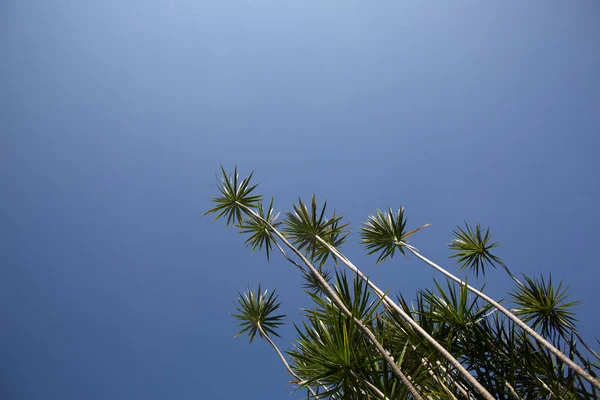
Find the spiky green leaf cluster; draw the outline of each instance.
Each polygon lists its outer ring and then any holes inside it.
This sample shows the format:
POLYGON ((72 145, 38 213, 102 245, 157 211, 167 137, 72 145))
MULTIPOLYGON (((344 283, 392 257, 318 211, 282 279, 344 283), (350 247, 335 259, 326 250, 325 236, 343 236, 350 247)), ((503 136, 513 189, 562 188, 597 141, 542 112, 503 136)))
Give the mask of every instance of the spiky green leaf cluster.
POLYGON ((422 296, 421 300, 429 305, 425 316, 430 320, 448 330, 448 335, 454 339, 464 339, 469 328, 473 326, 483 319, 492 308, 492 306, 488 304, 481 306, 477 297, 469 299, 471 297, 466 285, 457 288, 456 284, 446 280, 447 290, 445 290, 438 282, 434 280, 437 289, 437 293, 431 290, 426 289, 419 292, 422 296))
POLYGON ((253 208, 258 206, 263 196, 251 194, 258 185, 250 185, 250 183, 253 173, 240 181, 238 176, 237 167, 234 168, 233 176, 227 174, 223 167, 221 166, 222 177, 217 186, 220 195, 211 200, 218 205, 203 214, 204 215, 217 213, 214 222, 224 216, 227 218, 226 225, 241 225, 244 214, 248 214, 246 208, 253 208))
POLYGON ((262 202, 258 203, 256 212, 260 218, 258 218, 251 214, 245 217, 241 225, 241 233, 250 233, 251 235, 245 242, 247 246, 251 246, 253 252, 257 249, 265 249, 267 260, 269 260, 273 244, 275 240, 271 231, 271 227, 275 228, 282 223, 276 221, 280 213, 275 214, 273 208, 274 199, 272 198, 267 211, 264 210, 262 202))
POLYGON ((341 224, 342 216, 336 214, 335 209, 332 216, 327 219, 325 215, 327 204, 326 200, 319 212, 317 205, 316 197, 313 193, 310 210, 300 198, 297 204, 293 205, 293 212, 286 212, 286 217, 284 224, 283 232, 296 248, 304 253, 311 261, 320 266, 324 265, 330 255, 336 260, 335 256, 331 254, 330 249, 322 243, 319 239, 334 247, 339 248, 345 241, 350 231, 344 229, 349 225, 347 224, 341 224))
POLYGON ((532 327, 535 329, 539 328, 544 336, 549 337, 553 337, 557 334, 565 334, 575 327, 576 319, 571 307, 580 304, 580 301, 566 301, 569 296, 568 287, 563 287, 562 281, 556 286, 553 284, 551 275, 546 282, 542 275, 540 279, 524 276, 525 282, 523 286, 518 286, 511 295, 513 302, 518 306, 515 312, 523 321, 530 322, 532 327))
POLYGON ((477 277, 480 272, 485 275, 485 267, 491 267, 496 268, 495 264, 500 262, 499 258, 489 252, 492 249, 499 246, 499 244, 491 241, 491 235, 490 228, 483 230, 478 222, 474 229, 465 223, 465 229, 459 227, 453 232, 454 238, 449 245, 449 249, 457 251, 449 257, 456 258, 461 270, 469 268, 477 277))
POLYGON ((281 321, 286 315, 273 315, 279 308, 281 303, 277 302, 276 289, 270 293, 266 290, 262 292, 260 284, 254 290, 249 289, 243 293, 239 293, 237 299, 237 314, 232 314, 235 318, 241 321, 238 326, 242 328, 235 336, 236 337, 247 331, 251 343, 258 332, 261 337, 263 336, 260 327, 267 334, 278 336, 280 335, 276 332, 277 327, 283 324, 281 321))
POLYGON ((385 213, 378 209, 375 215, 369 215, 367 220, 362 225, 360 235, 361 240, 360 243, 365 245, 369 255, 379 252, 377 263, 383 262, 386 258, 392 258, 396 250, 399 250, 402 254, 406 256, 404 247, 408 244, 407 238, 422 228, 429 226, 428 223, 410 232, 406 232, 406 226, 407 220, 404 213, 404 208, 400 207, 395 215, 390 207, 385 213))
MULTIPOLYGON (((309 293, 315 305, 314 309, 304 311, 305 320, 301 328, 296 327, 298 336, 293 349, 288 352, 294 362, 294 370, 301 376, 306 377, 305 385, 327 386, 328 390, 322 391, 321 396, 349 399, 370 399, 370 388, 364 384, 364 372, 376 367, 378 358, 357 327, 352 318, 346 315, 334 304, 325 298, 309 293)), ((361 319, 369 325, 380 302, 379 300, 372 300, 367 286, 362 280, 354 278, 351 285, 344 273, 336 273, 334 289, 344 304, 351 312, 353 317, 361 319)))

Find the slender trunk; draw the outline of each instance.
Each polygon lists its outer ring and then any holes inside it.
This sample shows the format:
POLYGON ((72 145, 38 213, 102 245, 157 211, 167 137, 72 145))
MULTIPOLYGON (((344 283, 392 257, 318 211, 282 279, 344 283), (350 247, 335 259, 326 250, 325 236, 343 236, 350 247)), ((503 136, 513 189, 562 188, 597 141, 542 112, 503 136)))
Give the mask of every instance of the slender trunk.
POLYGON ((423 400, 421 396, 409 380, 402 372, 390 354, 378 341, 372 332, 365 326, 363 322, 354 317, 341 300, 329 284, 307 258, 297 249, 276 229, 267 221, 250 208, 237 202, 239 206, 259 220, 265 223, 278 238, 299 257, 322 286, 329 297, 345 315, 353 319, 359 329, 376 348, 379 353, 386 361, 392 370, 394 374, 403 384, 407 386, 414 398, 418 400, 423 400))
POLYGON ((363 279, 387 305, 391 307, 408 322, 410 326, 414 329, 430 343, 442 356, 448 360, 473 387, 480 395, 489 400, 496 400, 457 360, 426 331, 380 289, 367 278, 359 269, 334 247, 317 236, 317 239, 325 246, 349 268, 363 279))
POLYGON ((581 376, 597 388, 600 389, 600 380, 591 375, 545 339, 507 309, 491 298, 478 290, 467 284, 435 263, 423 256, 411 246, 403 245, 418 258, 443 274, 447 277, 463 286, 492 305, 505 315, 530 335, 541 345, 545 347, 575 372, 581 376))
MULTIPOLYGON (((279 349, 263 329, 259 322, 258 327, 259 331, 263 337, 267 340, 274 349, 278 355, 287 370, 289 374, 296 378, 299 384, 303 383, 303 380, 296 374, 294 372, 289 365, 287 361, 279 349)), ((316 399, 317 394, 314 391, 309 385, 307 388, 314 397, 316 399)))

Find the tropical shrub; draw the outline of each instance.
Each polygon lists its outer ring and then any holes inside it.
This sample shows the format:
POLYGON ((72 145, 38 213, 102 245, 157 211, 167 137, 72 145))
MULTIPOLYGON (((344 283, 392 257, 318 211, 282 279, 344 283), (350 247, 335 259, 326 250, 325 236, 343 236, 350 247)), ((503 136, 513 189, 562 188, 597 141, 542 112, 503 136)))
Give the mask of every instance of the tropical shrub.
POLYGON ((285 316, 276 314, 279 307, 276 291, 262 290, 260 286, 239 294, 237 312, 232 315, 240 321, 240 334, 247 333, 252 341, 257 335, 269 342, 290 374, 297 389, 307 389, 307 397, 337 399, 470 399, 597 399, 600 382, 597 376, 600 358, 578 333, 573 308, 578 302, 569 300, 568 288, 543 276, 518 279, 493 251, 499 245, 492 241, 491 231, 478 225, 457 227, 450 245, 453 259, 476 276, 500 265, 516 285, 509 296, 511 307, 493 299, 428 259, 408 242, 408 238, 428 225, 408 231, 405 209, 377 211, 360 227, 360 238, 368 254, 377 256, 376 263, 393 260, 394 256, 411 254, 445 276, 443 281, 434 281, 434 288, 418 290, 410 302, 400 295, 393 299, 365 276, 340 250, 348 235, 347 226, 337 212, 327 215, 327 202, 319 207, 314 194, 309 204, 298 200, 279 222, 273 207, 273 199, 266 208, 251 181, 252 175, 240 180, 236 168, 231 176, 222 167, 215 207, 206 212, 249 235, 246 244, 253 250, 264 250, 268 259, 277 251, 294 267, 298 269, 305 282, 303 288, 312 301, 314 308, 302 311, 303 322, 296 327, 297 337, 286 358, 272 339, 285 316))

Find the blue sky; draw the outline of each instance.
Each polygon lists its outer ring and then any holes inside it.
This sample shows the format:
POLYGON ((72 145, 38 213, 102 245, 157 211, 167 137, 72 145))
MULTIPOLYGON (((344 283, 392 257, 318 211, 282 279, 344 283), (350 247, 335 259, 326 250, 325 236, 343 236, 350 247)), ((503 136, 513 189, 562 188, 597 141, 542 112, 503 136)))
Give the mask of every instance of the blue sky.
MULTIPOLYGON (((596 1, 410 2, 299 1, 7 1, 0 6, 0 139, 1 251, 0 286, 0 397, 4 399, 242 399, 293 398, 286 373, 266 343, 234 339, 233 300, 238 292, 261 281, 263 287, 278 287, 288 319, 278 344, 287 349, 295 337, 291 322, 298 321, 298 307, 308 306, 297 271, 276 256, 268 265, 262 254, 250 254, 238 232, 199 216, 210 207, 218 164, 254 173, 264 196, 275 196, 278 210, 287 210, 298 196, 308 199, 314 192, 338 210, 355 229, 344 251, 379 285, 410 298, 418 287, 430 286, 435 273, 413 259, 396 259, 376 267, 356 243, 359 224, 377 208, 405 206, 410 226, 432 223, 411 242, 431 258, 456 271, 446 247, 454 227, 466 220, 492 226, 495 239, 505 245, 497 252, 516 273, 535 274, 542 271, 569 283, 579 306, 580 331, 592 344, 600 329, 597 297, 600 187, 598 183, 600 110, 600 6, 596 1)), ((488 274, 488 293, 501 298, 512 286, 500 270, 488 274)))

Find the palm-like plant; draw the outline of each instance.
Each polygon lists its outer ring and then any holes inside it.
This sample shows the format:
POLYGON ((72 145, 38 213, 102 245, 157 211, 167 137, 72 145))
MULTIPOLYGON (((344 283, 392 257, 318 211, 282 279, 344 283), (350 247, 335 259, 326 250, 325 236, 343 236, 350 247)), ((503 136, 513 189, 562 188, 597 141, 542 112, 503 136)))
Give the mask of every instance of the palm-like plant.
MULTIPOLYGON (((330 220, 324 219, 325 203, 317 219, 317 209, 315 196, 313 196, 311 212, 300 202, 300 207, 295 206, 296 214, 288 213, 288 217, 284 222, 287 236, 293 238, 295 245, 303 249, 318 249, 310 252, 310 254, 319 254, 319 259, 326 259, 329 254, 338 259, 368 284, 385 304, 395 310, 404 318, 422 335, 455 367, 459 370, 480 395, 489 400, 493 398, 460 364, 453 356, 440 345, 424 330, 409 317, 401 308, 370 280, 335 247, 336 240, 342 233, 341 228, 332 235, 327 236, 333 228, 329 227, 328 221, 334 220, 336 229, 341 218, 335 214, 330 220)), ((424 225, 408 233, 404 232, 405 224, 403 211, 398 213, 399 219, 394 218, 391 209, 386 219, 381 212, 371 219, 373 226, 366 234, 379 240, 386 235, 394 234, 393 246, 397 246, 399 242, 403 246, 412 247, 406 243, 406 238, 428 225, 424 225), (385 232, 379 232, 378 228, 385 228, 385 232)), ((381 239, 377 243, 378 248, 392 253, 389 238, 386 244, 381 239)))
POLYGON ((262 202, 258 202, 256 206, 259 218, 255 217, 251 214, 244 217, 240 226, 241 228, 241 233, 248 233, 252 235, 245 241, 246 245, 252 247, 252 251, 265 249, 267 260, 270 260, 270 255, 274 241, 274 237, 270 230, 270 227, 276 227, 282 223, 276 221, 280 213, 275 214, 273 207, 274 198, 272 198, 267 211, 264 210, 262 202))
POLYGON ((302 329, 297 327, 298 338, 293 349, 288 352, 294 361, 294 368, 301 376, 312 376, 312 379, 307 379, 305 384, 309 385, 318 380, 328 386, 329 390, 321 394, 321 396, 336 396, 340 398, 363 398, 372 390, 359 375, 373 366, 380 358, 354 322, 354 318, 360 319, 367 325, 371 324, 379 302, 372 301, 366 286, 360 281, 354 278, 354 285, 350 286, 346 275, 337 273, 334 289, 347 309, 351 311, 351 315, 346 315, 333 303, 316 295, 309 293, 316 307, 311 310, 305 310, 304 314, 308 322, 303 323, 302 329))
POLYGON ((489 252, 494 248, 499 246, 499 243, 491 242, 491 236, 489 227, 483 232, 479 223, 473 229, 466 223, 466 229, 459 227, 454 231, 454 239, 449 243, 449 248, 457 251, 449 257, 456 258, 461 270, 468 268, 478 277, 480 270, 484 275, 486 266, 496 268, 495 264, 499 259, 489 252))
POLYGON ((409 232, 406 232, 406 219, 404 215, 404 208, 401 206, 395 216, 391 208, 385 213, 381 212, 378 208, 375 215, 370 215, 367 220, 361 228, 361 243, 366 245, 367 255, 379 252, 377 260, 378 264, 388 258, 392 258, 396 250, 399 250, 402 254, 406 256, 404 248, 407 243, 407 238, 418 231, 430 225, 428 224, 423 225, 409 232))
MULTIPOLYGON (((378 261, 381 261, 388 257, 392 258, 396 247, 400 248, 403 254, 405 247, 412 251, 416 250, 407 243, 407 238, 419 230, 430 225, 426 224, 410 232, 405 231, 406 223, 402 207, 395 217, 391 210, 385 215, 379 211, 376 216, 370 216, 367 222, 361 229, 362 244, 366 244, 370 254, 381 251, 378 261)), ((338 249, 330 243, 317 235, 315 235, 317 241, 367 283, 384 302, 389 307, 393 309, 403 318, 457 369, 463 376, 484 399, 493 399, 489 392, 472 377, 459 361, 455 358, 421 327, 400 307, 362 273, 353 263, 340 253, 338 249)))
MULTIPOLYGON (((252 191, 257 185, 249 186, 251 176, 242 180, 237 187, 236 184, 238 180, 236 168, 234 172, 234 178, 229 177, 221 166, 223 177, 217 188, 221 195, 212 200, 218 205, 204 214, 218 213, 214 220, 218 220, 223 216, 227 216, 227 226, 232 222, 240 227, 242 223, 242 213, 265 223, 269 228, 271 233, 300 258, 311 274, 325 290, 327 295, 340 309, 346 316, 352 316, 351 312, 347 309, 329 284, 303 253, 293 245, 267 220, 258 214, 252 207, 257 206, 262 196, 252 195, 252 191)), ((412 396, 418 400, 423 399, 383 346, 378 342, 376 337, 363 322, 353 317, 354 322, 365 337, 377 350, 387 362, 393 373, 409 390, 412 396)), ((335 215, 329 220, 324 220, 320 217, 316 220, 316 211, 313 211, 314 218, 307 218, 311 221, 315 221, 325 224, 325 237, 334 242, 340 243, 339 235, 344 226, 339 226, 340 217, 335 215)), ((279 245, 278 248, 286 259, 302 270, 301 266, 292 260, 279 245)), ((308 245, 307 249, 312 250, 310 257, 320 257, 317 249, 308 245)), ((301 237, 307 233, 302 224, 298 226, 302 229, 301 237)), ((321 243, 329 244, 328 242, 324 242, 320 239, 321 243)), ((314 203, 316 209, 316 199, 314 203)))
POLYGON ((553 284, 551 275, 546 282, 543 275, 539 280, 525 276, 525 285, 517 287, 511 295, 514 303, 520 308, 515 309, 515 314, 521 317, 522 320, 531 324, 534 329, 539 328, 543 336, 554 339, 556 335, 565 335, 575 328, 576 319, 571 308, 581 303, 578 301, 566 301, 569 296, 568 288, 562 286, 562 281, 557 287, 553 284))
MULTIPOLYGON (((242 232, 250 235, 245 244, 253 250, 266 250, 268 260, 276 247, 285 259, 300 269, 306 281, 305 289, 317 308, 303 312, 306 320, 298 331, 297 346, 289 353, 295 362, 292 370, 269 336, 276 336, 275 325, 268 332, 260 322, 258 306, 261 302, 272 310, 266 314, 272 316, 278 307, 275 297, 259 290, 253 295, 240 295, 237 315, 243 333, 248 333, 251 342, 257 334, 269 341, 295 379, 295 383, 310 390, 312 397, 376 399, 394 400, 402 398, 455 399, 469 397, 474 388, 485 399, 502 398, 518 399, 537 398, 597 398, 595 387, 584 382, 583 377, 596 386, 595 372, 598 368, 577 350, 573 337, 579 337, 570 314, 561 313, 564 328, 551 345, 524 322, 543 330, 543 323, 534 318, 527 320, 524 305, 519 308, 524 323, 500 304, 424 257, 407 241, 410 236, 427 225, 408 232, 404 210, 381 212, 369 217, 361 230, 361 242, 366 245, 369 254, 379 253, 377 262, 393 258, 396 249, 405 256, 410 252, 460 285, 458 290, 448 282, 447 289, 436 283, 437 291, 422 290, 418 292, 415 306, 409 306, 401 295, 395 303, 338 250, 349 234, 339 214, 326 215, 326 204, 318 208, 315 195, 309 203, 298 202, 282 222, 277 222, 272 199, 268 208, 263 208, 261 197, 253 192, 257 185, 250 185, 250 177, 239 181, 236 168, 232 177, 223 172, 215 207, 206 213, 217 213, 215 220, 225 218, 226 224, 238 226, 242 232), (353 285, 338 271, 332 284, 326 263, 340 261, 356 274, 353 285), (575 356, 585 365, 586 371, 576 370, 575 356), (370 289, 378 296, 375 301, 368 300, 370 289), (478 296, 467 301, 469 291, 478 296), (284 246, 291 250, 291 255, 286 254, 284 246)), ((491 241, 490 230, 467 226, 454 232, 455 240, 451 244, 462 269, 471 269, 476 275, 499 263, 518 284, 517 292, 523 300, 548 290, 548 283, 528 292, 527 287, 514 278, 500 259, 490 252, 498 245, 491 241)), ((551 291, 558 305, 568 304, 561 295, 564 291, 560 285, 551 291)), ((548 329, 556 331, 555 325, 548 323, 548 329)))
POLYGON ((450 281, 446 281, 447 287, 446 291, 438 282, 434 280, 437 292, 430 290, 421 290, 419 298, 421 302, 428 304, 426 312, 421 311, 421 316, 425 316, 432 322, 438 326, 439 335, 452 342, 461 346, 470 340, 470 329, 474 326, 489 313, 492 306, 489 304, 482 306, 477 302, 477 298, 469 300, 468 291, 466 287, 462 286, 457 289, 450 281))
MULTIPOLYGON (((238 326, 242 328, 234 337, 237 337, 244 333, 248 333, 250 344, 258 333, 261 338, 266 339, 278 355, 289 373, 296 379, 296 384, 303 384, 302 380, 292 369, 282 353, 269 335, 279 336, 276 330, 282 323, 281 321, 286 315, 273 315, 279 308, 281 304, 277 300, 276 289, 269 294, 267 290, 263 292, 259 283, 257 288, 253 290, 249 289, 243 293, 239 293, 237 300, 237 314, 232 314, 235 318, 241 321, 238 326)), ((308 385, 305 385, 312 395, 316 396, 314 389, 308 385)))
POLYGON ((460 265, 460 270, 469 269, 478 277, 480 271, 485 276, 485 268, 488 267, 496 268, 496 264, 501 265, 510 278, 520 286, 523 285, 512 273, 500 258, 491 253, 491 250, 499 246, 499 243, 491 241, 491 236, 490 227, 486 228, 485 233, 478 222, 474 229, 465 222, 465 229, 459 227, 453 232, 454 238, 449 244, 449 248, 456 251, 449 258, 457 258, 456 262, 460 265))
MULTIPOLYGON (((398 240, 398 236, 395 233, 394 226, 406 226, 405 222, 401 222, 395 221, 389 218, 385 219, 378 218, 378 216, 369 216, 367 220, 361 229, 361 235, 362 243, 367 246, 371 246, 379 244, 380 252, 379 258, 388 256, 391 260, 393 256, 388 247, 380 246, 384 236, 387 235, 389 247, 393 243, 400 248, 406 248, 419 259, 457 283, 468 288, 473 293, 482 298, 508 317, 517 325, 524 330, 543 346, 546 348, 578 374, 600 389, 600 380, 582 368, 557 348, 550 343, 534 330, 499 303, 482 292, 474 288, 427 258, 420 254, 417 249, 402 240, 398 240), (373 220, 378 220, 378 225, 372 223, 373 220), (377 242, 370 242, 376 238, 377 242)), ((474 261, 485 259, 484 254, 480 254, 479 257, 473 255, 470 259, 474 261)), ((404 213, 397 213, 405 219, 404 213)))
POLYGON ((258 185, 250 185, 250 183, 253 173, 240 181, 238 176, 237 167, 234 168, 233 176, 227 174, 223 167, 221 166, 222 177, 216 186, 221 196, 215 197, 212 201, 217 205, 203 214, 204 215, 216 213, 214 220, 215 221, 225 216, 227 218, 226 225, 241 225, 244 214, 248 214, 247 210, 258 206, 262 199, 261 195, 252 194, 258 185))
POLYGON ((486 264, 496 269, 496 263, 500 265, 513 281, 518 285, 516 291, 513 295, 514 300, 519 298, 524 308, 515 312, 516 316, 521 316, 524 322, 534 321, 533 328, 542 327, 542 336, 556 338, 553 333, 558 333, 572 348, 589 372, 593 374, 590 368, 589 363, 574 346, 572 340, 568 338, 567 330, 576 337, 579 341, 596 359, 600 360, 600 356, 587 344, 572 325, 575 321, 568 318, 572 315, 568 309, 577 303, 561 304, 566 307, 557 307, 567 295, 566 288, 561 290, 562 282, 555 291, 550 281, 547 287, 542 277, 541 282, 526 277, 526 285, 517 279, 501 259, 489 251, 500 244, 491 241, 491 235, 489 227, 484 232, 478 223, 474 229, 465 223, 466 230, 459 227, 454 232, 454 239, 450 242, 449 249, 457 251, 449 257, 457 259, 457 263, 461 264, 460 269, 470 269, 478 277, 479 267, 484 275, 486 264), (547 320, 551 314, 557 319, 554 324, 545 325, 540 323, 543 319, 547 320), (566 312, 567 316, 559 318, 561 312, 566 312), (549 329, 553 325, 555 329, 549 329), (560 325, 562 329, 557 329, 560 325))
POLYGON ((293 205, 294 212, 287 212, 283 232, 297 249, 304 252, 310 261, 320 266, 324 266, 331 253, 317 238, 320 238, 331 245, 338 247, 344 243, 349 232, 345 230, 348 224, 340 224, 342 217, 334 212, 330 218, 326 218, 325 214, 327 205, 326 200, 319 212, 316 201, 316 196, 313 193, 310 212, 307 207, 300 198, 297 205, 293 205))
POLYGON ((238 305, 236 309, 238 313, 231 315, 242 322, 238 324, 242 329, 234 336, 237 337, 244 333, 248 333, 250 343, 253 341, 257 333, 262 337, 268 337, 269 334, 280 337, 276 330, 282 323, 281 321, 286 315, 273 315, 274 312, 278 310, 281 304, 277 302, 276 290, 272 290, 270 295, 266 289, 263 293, 260 283, 257 288, 253 290, 249 289, 246 292, 238 294, 237 301, 238 305))

